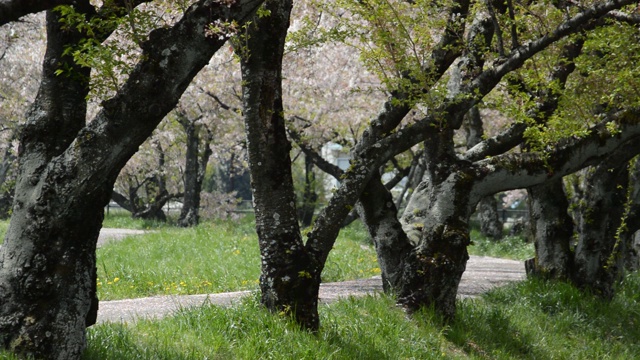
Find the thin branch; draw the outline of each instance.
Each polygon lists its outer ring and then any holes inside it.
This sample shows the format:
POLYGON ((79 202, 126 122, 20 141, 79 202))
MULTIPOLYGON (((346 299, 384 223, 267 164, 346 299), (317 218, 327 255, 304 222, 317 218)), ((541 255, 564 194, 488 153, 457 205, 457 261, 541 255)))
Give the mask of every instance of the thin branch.
POLYGON ((488 11, 492 20, 496 37, 499 55, 501 58, 506 56, 504 48, 503 38, 502 35, 502 31, 492 4, 491 3, 492 0, 487 0, 486 2, 488 11))
POLYGON ((237 114, 242 115, 242 109, 229 105, 224 102, 216 95, 209 91, 202 88, 200 89, 207 95, 217 102, 222 109, 233 112, 237 114))
POLYGON ((287 126, 287 132, 289 136, 300 148, 303 153, 310 158, 313 163, 321 170, 339 180, 343 174, 342 169, 324 159, 320 154, 305 143, 301 138, 300 134, 293 129, 287 126))
POLYGON ((513 2, 512 0, 507 0, 508 12, 511 23, 511 38, 512 44, 511 49, 514 49, 520 46, 518 38, 517 27, 515 19, 515 13, 514 9, 513 2))

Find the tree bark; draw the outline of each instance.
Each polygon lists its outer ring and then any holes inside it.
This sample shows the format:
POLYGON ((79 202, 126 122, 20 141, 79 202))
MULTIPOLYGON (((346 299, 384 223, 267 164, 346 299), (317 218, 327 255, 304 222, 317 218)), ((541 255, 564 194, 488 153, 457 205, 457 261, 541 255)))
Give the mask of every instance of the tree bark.
POLYGON ((290 315, 304 328, 317 330, 319 326, 317 307, 320 275, 310 267, 312 260, 304 248, 298 223, 291 169, 290 149, 291 145, 287 138, 283 111, 281 83, 282 79, 282 60, 292 4, 291 0, 270 0, 264 4, 271 15, 254 19, 254 23, 249 27, 246 47, 241 53, 244 113, 256 224, 262 261, 262 271, 260 279, 261 301, 269 310, 290 315))
POLYGON ((178 225, 184 227, 189 227, 198 225, 199 221, 200 197, 202 189, 202 185, 207 164, 212 152, 210 148, 211 135, 208 133, 203 145, 202 156, 200 159, 200 132, 203 129, 194 122, 186 119, 180 120, 187 137, 187 145, 184 178, 184 191, 183 202, 180 217, 178 221, 178 225))
POLYGON ((628 194, 629 209, 626 215, 625 223, 626 225, 620 235, 626 245, 623 254, 625 267, 628 272, 636 271, 640 269, 640 184, 640 159, 631 160, 630 168, 629 189, 628 194))
POLYGON ((315 175, 313 171, 314 164, 311 158, 305 154, 304 159, 305 171, 304 169, 305 177, 305 182, 302 205, 300 211, 300 219, 302 227, 307 227, 311 225, 315 210, 318 197, 317 193, 315 191, 315 175))
POLYGON ((398 212, 390 192, 381 182, 379 172, 371 179, 362 193, 356 206, 360 218, 366 226, 375 246, 382 277, 384 292, 396 294, 401 287, 405 261, 414 247, 409 241, 398 218, 398 212))
POLYGON ((82 35, 74 31, 62 31, 57 13, 47 12, 47 46, 40 89, 27 117, 27 121, 22 134, 19 161, 20 172, 16 187, 12 218, 0 254, 0 345, 16 353, 43 358, 74 359, 79 357, 84 347, 85 339, 84 329, 95 322, 97 313, 95 247, 103 214, 102 209, 108 200, 109 188, 79 195, 78 180, 71 176, 73 168, 61 155, 74 139, 85 122, 89 71, 73 64, 73 60, 63 54, 65 47, 76 43, 82 35), (67 63, 75 72, 74 76, 57 76, 55 72, 60 63, 67 63), (59 159, 54 167, 50 163, 54 158, 59 159))
POLYGON ((528 198, 531 215, 531 222, 536 254, 535 258, 526 262, 527 275, 538 276, 545 278, 562 279, 569 279, 573 266, 573 258, 570 246, 573 235, 573 222, 568 213, 569 205, 563 187, 562 178, 543 183, 528 189, 528 198))
POLYGON ((587 288, 606 299, 612 298, 614 293, 613 286, 624 272, 623 258, 625 243, 619 243, 618 230, 622 223, 624 214, 629 176, 626 164, 611 169, 609 160, 596 167, 595 171, 586 179, 588 189, 579 209, 578 228, 578 244, 575 250, 575 271, 572 275, 572 280, 580 287, 587 288))
MULTIPOLYGON (((76 43, 81 37, 73 31, 60 31, 57 15, 48 13, 48 42, 41 85, 37 98, 29 113, 22 137, 19 157, 20 167, 12 218, 0 255, 0 346, 21 355, 47 359, 79 359, 85 346, 85 327, 95 322, 97 303, 95 296, 96 279, 95 248, 103 217, 104 206, 108 203, 117 174, 166 114, 173 108, 191 80, 223 44, 223 40, 209 38, 204 33, 204 25, 219 18, 238 21, 241 26, 255 11, 261 1, 241 0, 230 6, 210 1, 200 1, 186 11, 184 17, 172 27, 153 31, 148 41, 144 43, 142 60, 132 71, 127 81, 115 97, 103 103, 103 108, 92 121, 85 125, 87 84, 90 69, 76 67, 70 60, 62 55, 66 45, 76 43), (56 76, 55 72, 62 61, 68 63, 79 76, 56 76)), ((89 6, 87 2, 77 2, 77 7, 89 6)))
POLYGON ((17 159, 12 148, 12 141, 13 141, 18 130, 12 130, 13 134, 8 140, 4 152, 2 159, 0 162, 0 219, 6 219, 10 217, 11 209, 11 205, 13 201, 15 186, 15 174, 17 167, 15 163, 16 159, 17 159))
POLYGON ((469 216, 480 198, 471 196, 475 180, 470 171, 470 163, 457 161, 453 149, 453 138, 449 130, 431 137, 425 143, 425 153, 429 161, 426 168, 425 177, 415 190, 401 220, 405 231, 415 247, 405 259, 402 280, 398 289, 398 302, 410 312, 425 306, 432 306, 446 319, 452 319, 455 315, 455 303, 458 286, 468 258, 467 247, 470 243, 469 234, 469 216))

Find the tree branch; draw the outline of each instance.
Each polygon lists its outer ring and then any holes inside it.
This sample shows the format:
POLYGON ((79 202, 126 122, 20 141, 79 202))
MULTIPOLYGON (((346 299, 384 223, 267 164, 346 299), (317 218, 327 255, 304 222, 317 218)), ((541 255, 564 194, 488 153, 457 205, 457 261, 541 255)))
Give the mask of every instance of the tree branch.
POLYGON ((207 90, 205 90, 201 88, 201 92, 202 91, 207 95, 216 101, 222 109, 226 110, 242 115, 242 109, 232 106, 229 105, 222 101, 218 96, 207 90))
MULTIPOLYGON (((491 138, 485 140, 477 144, 466 152, 461 158, 468 161, 477 161, 486 157, 504 153, 518 145, 523 141, 523 135, 528 126, 523 123, 514 123, 505 131, 491 138)), ((564 89, 568 76, 576 69, 574 60, 581 54, 584 39, 580 38, 567 44, 563 48, 562 53, 549 78, 548 83, 557 83, 561 89, 564 89)), ((560 94, 552 88, 547 87, 542 93, 537 94, 530 92, 530 97, 538 97, 537 106, 527 114, 538 124, 545 123, 557 109, 559 101, 560 94)))
POLYGON ((471 94, 475 96, 461 97, 447 100, 440 106, 432 111, 423 118, 405 130, 390 134, 378 142, 378 145, 385 149, 387 158, 408 149, 423 140, 427 134, 440 129, 438 125, 440 114, 445 114, 449 117, 461 116, 477 103, 496 86, 505 75, 521 66, 527 60, 548 47, 559 39, 580 31, 592 21, 600 18, 613 10, 620 8, 634 2, 631 0, 614 0, 588 8, 570 19, 562 23, 552 32, 517 48, 511 53, 503 63, 497 64, 484 71, 478 76, 464 89, 463 94, 471 94))
POLYGON ((24 16, 29 14, 36 13, 53 8, 60 5, 70 5, 74 3, 74 0, 0 0, 0 26, 10 22, 15 21, 24 16))
MULTIPOLYGON (((469 6, 469 0, 460 0, 454 2, 449 10, 448 21, 441 39, 432 52, 430 63, 426 65, 422 71, 424 74, 428 74, 428 80, 423 85, 422 89, 413 89, 414 93, 408 93, 404 91, 393 91, 390 97, 384 104, 382 109, 376 118, 371 123, 368 129, 364 132, 363 137, 369 138, 370 140, 377 139, 396 128, 408 113, 411 109, 407 101, 419 94, 428 92, 430 87, 437 82, 461 53, 461 42, 464 36, 464 21, 460 21, 467 17, 469 6)), ((407 74, 402 75, 410 81, 415 82, 416 81, 407 74)))
POLYGON ((320 156, 321 155, 302 140, 299 133, 290 127, 287 127, 287 132, 290 138, 299 146, 303 153, 311 159, 315 166, 326 173, 339 180, 343 173, 342 169, 335 165, 329 162, 320 156))
POLYGON ((640 14, 636 13, 629 14, 621 11, 613 11, 609 13, 608 17, 618 21, 626 23, 632 25, 636 25, 640 24, 640 14))
POLYGON ((529 187, 551 179, 561 177, 591 165, 595 165, 612 154, 619 151, 626 152, 630 157, 640 152, 640 109, 631 109, 610 115, 608 119, 593 127, 588 135, 579 139, 570 139, 564 145, 560 145, 546 155, 541 153, 529 153, 505 154, 476 162, 475 167, 479 181, 476 186, 478 196, 488 195, 507 190, 529 187), (612 135, 607 129, 607 124, 615 122, 620 125, 620 132, 612 135), (495 169, 486 173, 485 169, 495 169))

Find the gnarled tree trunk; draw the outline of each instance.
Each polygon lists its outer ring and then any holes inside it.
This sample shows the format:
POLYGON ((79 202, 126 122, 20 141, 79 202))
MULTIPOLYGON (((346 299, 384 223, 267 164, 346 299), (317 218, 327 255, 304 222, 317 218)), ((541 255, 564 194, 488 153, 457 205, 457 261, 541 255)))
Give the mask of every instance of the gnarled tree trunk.
MULTIPOLYGON (((212 55, 224 44, 223 40, 208 38, 202 25, 219 18, 238 21, 242 25, 254 12, 260 1, 240 0, 231 5, 203 1, 189 8, 175 26, 154 31, 143 45, 143 56, 115 97, 103 103, 103 108, 90 123, 85 124, 87 84, 90 69, 76 67, 69 58, 62 56, 66 46, 75 44, 81 37, 72 30, 61 30, 57 14, 47 13, 48 41, 41 86, 21 138, 20 165, 12 218, 0 255, 0 346, 21 355, 47 359, 71 360, 80 358, 85 345, 85 327, 95 322, 97 303, 95 296, 96 285, 95 248, 103 216, 104 206, 108 203, 117 174, 167 113, 173 108, 195 74, 208 63, 212 55), (68 64, 77 76, 54 75, 62 62, 68 64)), ((76 1, 76 10, 90 14, 95 11, 88 1, 76 1)))
POLYGON ((534 236, 536 255, 534 259, 526 260, 526 270, 529 275, 541 276, 545 278, 568 279, 573 267, 572 253, 570 247, 573 234, 573 221, 568 213, 569 205, 563 187, 562 179, 557 179, 532 187, 528 189, 528 196, 531 220, 532 232, 534 236))
POLYGON ((455 317, 455 302, 459 283, 468 259, 467 247, 470 243, 469 232, 469 219, 473 209, 480 198, 474 192, 473 186, 476 179, 469 173, 468 164, 457 160, 453 152, 452 137, 445 132, 433 136, 425 142, 426 157, 433 160, 427 164, 425 177, 414 192, 401 220, 409 238, 416 245, 405 261, 401 283, 397 290, 399 303, 412 312, 424 306, 434 306, 437 311, 447 319, 455 317))
POLYGON ((75 173, 73 163, 66 160, 62 153, 69 146, 85 123, 89 70, 74 65, 72 59, 63 55, 65 48, 78 42, 82 35, 73 31, 62 31, 57 13, 47 12, 47 46, 40 89, 28 115, 21 139, 19 159, 20 172, 16 186, 12 217, 0 254, 0 345, 6 349, 40 358, 74 359, 80 357, 85 341, 84 329, 95 322, 97 313, 95 247, 103 215, 102 210, 109 198, 111 188, 97 188, 90 192, 75 173), (76 72, 75 76, 57 76, 55 72, 61 63, 66 63, 76 72))
POLYGON ((625 244, 618 237, 618 230, 622 223, 624 213, 629 175, 626 164, 612 169, 608 160, 597 166, 593 173, 586 179, 588 190, 581 202, 578 221, 578 241, 575 251, 575 271, 572 275, 572 279, 577 285, 591 290, 605 298, 611 298, 613 294, 613 285, 624 271, 624 267, 622 263, 625 244))

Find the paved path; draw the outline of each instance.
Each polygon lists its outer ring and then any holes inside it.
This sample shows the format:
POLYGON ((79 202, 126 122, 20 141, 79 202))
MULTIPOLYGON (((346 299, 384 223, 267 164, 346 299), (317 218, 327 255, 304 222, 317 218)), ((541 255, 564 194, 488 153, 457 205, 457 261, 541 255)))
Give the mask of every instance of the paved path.
POLYGON ((125 229, 103 228, 100 231, 100 233, 97 244, 97 247, 100 247, 109 242, 115 240, 120 240, 127 236, 144 234, 146 232, 143 230, 125 229))
MULTIPOLYGON (((107 322, 132 321, 139 317, 150 318, 160 318, 180 308, 200 306, 204 304, 229 305, 250 293, 250 291, 241 291, 228 293, 173 296, 157 296, 153 297, 100 302, 100 307, 98 313, 98 323, 107 322)), ((479 295, 494 287, 525 279, 524 263, 517 261, 487 257, 472 256, 467 264, 467 270, 463 275, 459 289, 459 297, 471 297, 479 295)), ((349 296, 360 296, 382 292, 382 280, 378 277, 368 279, 322 284, 320 290, 320 301, 325 303, 349 296)))

